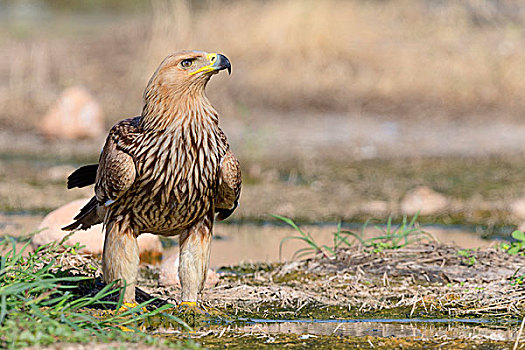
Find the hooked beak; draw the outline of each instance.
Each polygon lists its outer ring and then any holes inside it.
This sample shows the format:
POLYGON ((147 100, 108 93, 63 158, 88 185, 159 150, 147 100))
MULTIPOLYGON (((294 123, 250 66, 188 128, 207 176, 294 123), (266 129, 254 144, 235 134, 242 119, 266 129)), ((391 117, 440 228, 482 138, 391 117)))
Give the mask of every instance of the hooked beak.
POLYGON ((231 66, 230 62, 227 57, 221 54, 211 53, 207 54, 207 58, 210 64, 203 67, 193 72, 188 74, 193 75, 202 72, 206 73, 207 72, 217 72, 221 70, 227 69, 229 74, 231 74, 231 66))
POLYGON ((216 54, 216 58, 213 62, 213 63, 212 67, 217 71, 224 70, 222 69, 226 69, 228 70, 228 74, 231 74, 231 66, 230 62, 227 57, 221 54, 216 54))

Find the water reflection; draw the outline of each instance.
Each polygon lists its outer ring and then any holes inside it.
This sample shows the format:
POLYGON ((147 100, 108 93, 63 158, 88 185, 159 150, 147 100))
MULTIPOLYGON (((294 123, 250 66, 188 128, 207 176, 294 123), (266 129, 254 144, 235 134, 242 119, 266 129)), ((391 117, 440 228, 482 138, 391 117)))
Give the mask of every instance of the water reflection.
POLYGON ((239 327, 241 331, 249 333, 283 333, 344 336, 353 336, 360 337, 364 336, 385 337, 407 337, 430 338, 436 337, 455 338, 481 338, 495 340, 511 340, 516 338, 518 323, 511 323, 500 325, 493 325, 489 320, 455 319, 372 319, 370 320, 271 320, 251 320, 253 323, 239 327))

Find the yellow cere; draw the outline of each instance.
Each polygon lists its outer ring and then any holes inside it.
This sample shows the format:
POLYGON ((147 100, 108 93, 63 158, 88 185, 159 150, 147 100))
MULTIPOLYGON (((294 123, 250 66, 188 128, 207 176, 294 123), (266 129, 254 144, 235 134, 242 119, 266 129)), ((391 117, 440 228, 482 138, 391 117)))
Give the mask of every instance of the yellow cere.
POLYGON ((200 68, 197 70, 193 72, 190 72, 189 75, 193 75, 198 73, 201 72, 206 72, 213 71, 214 69, 213 65, 217 59, 217 54, 215 53, 208 53, 206 56, 206 57, 210 63, 210 64, 200 68))

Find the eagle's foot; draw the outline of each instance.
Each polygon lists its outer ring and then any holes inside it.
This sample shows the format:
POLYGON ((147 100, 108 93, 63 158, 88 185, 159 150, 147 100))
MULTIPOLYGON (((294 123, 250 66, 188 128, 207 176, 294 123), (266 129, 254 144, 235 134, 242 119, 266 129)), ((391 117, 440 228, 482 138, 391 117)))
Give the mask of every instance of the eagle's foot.
POLYGON ((177 309, 182 318, 191 318, 192 321, 203 320, 209 321, 213 319, 214 320, 219 322, 224 321, 229 321, 232 319, 223 312, 215 308, 211 307, 205 307, 204 305, 200 305, 196 302, 183 301, 178 305, 177 309))
MULTIPOLYGON (((117 310, 118 313, 122 313, 136 308, 139 304, 135 302, 124 302, 122 306, 117 310)), ((146 306, 139 309, 141 311, 145 313, 147 312, 146 306)), ((138 312, 139 310, 132 310, 138 312)))
POLYGON ((199 306, 197 302, 193 301, 182 301, 176 309, 178 317, 188 324, 189 326, 193 328, 203 324, 210 321, 210 316, 206 309, 199 306))
POLYGON ((208 311, 203 308, 199 307, 196 301, 182 301, 178 306, 178 311, 181 312, 188 314, 193 314, 200 315, 209 316, 208 311))
POLYGON ((134 330, 129 328, 125 326, 119 325, 121 326, 117 326, 124 332, 134 332, 134 330))

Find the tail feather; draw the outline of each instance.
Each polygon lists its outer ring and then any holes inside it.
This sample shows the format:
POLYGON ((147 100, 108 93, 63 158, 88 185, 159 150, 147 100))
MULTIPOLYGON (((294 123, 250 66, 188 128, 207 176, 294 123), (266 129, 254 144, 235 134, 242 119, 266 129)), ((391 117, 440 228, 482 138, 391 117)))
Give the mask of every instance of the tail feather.
POLYGON ((88 203, 83 207, 80 210, 79 214, 77 214, 74 218, 74 220, 79 220, 84 217, 90 212, 94 210, 96 210, 96 208, 98 204, 96 197, 92 197, 88 203))
POLYGON ((78 229, 85 230, 96 224, 102 223, 102 219, 99 213, 99 206, 96 197, 92 197, 88 203, 82 208, 77 216, 75 216, 73 223, 62 228, 62 230, 68 231, 72 231, 78 229))
POLYGON ((96 176, 98 168, 98 164, 93 164, 89 165, 83 166, 77 169, 68 177, 67 186, 68 190, 76 187, 81 188, 95 183, 96 179, 96 176))

